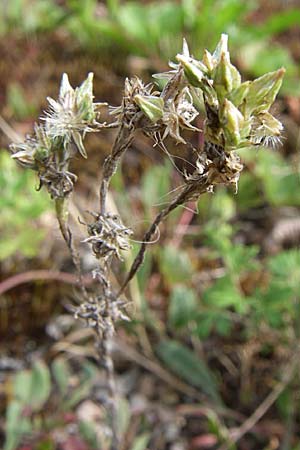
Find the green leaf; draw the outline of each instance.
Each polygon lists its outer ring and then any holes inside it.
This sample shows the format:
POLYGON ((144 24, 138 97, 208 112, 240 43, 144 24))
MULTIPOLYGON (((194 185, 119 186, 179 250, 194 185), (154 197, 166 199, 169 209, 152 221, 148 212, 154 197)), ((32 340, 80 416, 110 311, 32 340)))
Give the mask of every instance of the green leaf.
POLYGON ((258 263, 255 259, 259 251, 259 247, 253 245, 247 246, 240 244, 236 244, 231 246, 230 252, 224 255, 222 255, 224 259, 226 266, 229 270, 232 275, 236 275, 239 277, 241 277, 245 271, 248 271, 256 269, 258 265, 258 263))
POLYGON ((15 450, 20 443, 23 435, 28 433, 29 434, 31 430, 31 425, 29 419, 25 417, 22 417, 22 412, 24 407, 23 403, 17 400, 11 400, 7 408, 6 415, 6 424, 5 428, 6 432, 6 438, 4 446, 4 450, 15 450))
POLYGON ((8 106, 10 109, 11 113, 15 118, 19 120, 23 120, 37 113, 35 105, 29 102, 25 95, 24 91, 19 83, 9 83, 7 91, 7 98, 8 106))
POLYGON ((197 310, 197 300, 194 291, 185 287, 181 285, 173 287, 171 295, 170 304, 168 314, 168 318, 170 325, 176 328, 182 327, 188 324, 191 320, 195 319, 195 314, 197 310))
POLYGON ((96 450, 99 448, 99 444, 97 436, 96 428, 94 424, 90 422, 86 421, 80 421, 79 424, 79 431, 84 440, 88 443, 91 448, 96 450))
POLYGON ((128 2, 119 9, 117 18, 120 26, 121 26, 126 34, 141 42, 145 43, 149 45, 153 44, 152 37, 150 32, 146 8, 142 5, 135 2, 128 2))
POLYGON ((213 374, 202 359, 196 356, 190 349, 175 341, 169 340, 165 340, 158 345, 157 350, 158 355, 170 370, 178 376, 202 391, 212 400, 218 403, 221 401, 219 396, 217 383, 213 374))
POLYGON ((269 16, 259 28, 259 32, 265 35, 271 36, 277 33, 280 33, 290 28, 295 25, 299 25, 300 21, 300 10, 297 8, 291 8, 289 9, 280 11, 280 13, 276 13, 269 16))
POLYGON ((219 335, 224 336, 228 336, 232 328, 232 322, 226 311, 215 311, 209 305, 207 311, 201 312, 197 315, 196 322, 197 326, 196 329, 196 333, 199 338, 204 339, 208 337, 212 331, 216 331, 219 335))
POLYGON ((31 397, 32 379, 32 374, 30 370, 22 370, 16 374, 13 380, 13 394, 16 399, 24 406, 29 404, 30 402, 31 397))
POLYGON ((30 406, 36 410, 39 410, 44 404, 47 400, 50 394, 51 388, 51 381, 50 374, 49 370, 47 366, 44 362, 40 360, 35 362, 32 369, 31 376, 31 391, 30 406))
POLYGON ((23 370, 16 374, 13 381, 13 389, 14 397, 23 405, 35 410, 39 410, 47 400, 50 394, 51 387, 51 383, 49 370, 44 362, 40 361, 36 361, 31 370, 23 370))
POLYGON ((55 444, 51 438, 51 440, 47 439, 37 444, 36 450, 55 450, 55 444))
POLYGON ((64 409, 71 409, 76 406, 79 402, 85 398, 90 394, 92 386, 92 384, 91 380, 87 380, 86 382, 82 383, 77 387, 74 390, 66 400, 65 399, 64 405, 64 409))
POLYGON ((118 429, 121 437, 124 435, 130 423, 131 415, 130 406, 128 402, 125 398, 119 398, 118 401, 118 410, 117 417, 118 429))
POLYGON ((245 313, 247 311, 248 307, 246 300, 233 283, 230 276, 227 275, 217 280, 211 287, 210 287, 204 291, 203 296, 203 302, 208 306, 213 307, 217 307, 221 309, 230 308, 228 307, 234 308, 237 312, 241 313, 245 313))
POLYGON ((291 249, 293 250, 284 251, 270 258, 268 263, 268 267, 277 280, 281 280, 285 285, 287 278, 289 281, 289 287, 299 287, 298 283, 300 283, 300 251, 297 249, 291 249))
POLYGON ((160 262, 160 268, 163 275, 165 279, 171 286, 178 282, 184 282, 191 277, 192 273, 192 265, 188 253, 187 253, 170 245, 169 246, 161 247, 159 252, 160 262))
POLYGON ((135 438, 133 444, 131 448, 131 450, 145 450, 147 446, 150 439, 150 433, 145 433, 135 438))
POLYGON ((58 385, 61 395, 64 396, 67 394, 68 390, 69 383, 70 377, 70 368, 68 363, 65 358, 61 357, 58 357, 53 361, 52 366, 52 370, 54 378, 58 385))
POLYGON ((257 163, 254 169, 255 174, 262 182, 262 183, 266 198, 270 203, 271 205, 278 206, 300 206, 300 196, 298 195, 299 189, 299 175, 287 161, 278 153, 267 151, 260 151, 257 156, 257 163))
POLYGON ((157 204, 162 202, 167 201, 168 197, 166 195, 170 188, 170 177, 171 169, 170 164, 166 164, 161 166, 152 166, 145 174, 142 179, 141 186, 141 197, 146 210, 157 204))

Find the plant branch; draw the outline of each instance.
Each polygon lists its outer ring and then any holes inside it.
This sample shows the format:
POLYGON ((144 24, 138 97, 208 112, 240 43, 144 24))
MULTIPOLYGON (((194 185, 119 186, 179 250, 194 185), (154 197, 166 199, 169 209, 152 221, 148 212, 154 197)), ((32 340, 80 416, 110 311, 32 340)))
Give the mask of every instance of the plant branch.
MULTIPOLYGON (((35 270, 21 273, 8 278, 4 280, 0 283, 0 295, 1 295, 21 284, 28 283, 33 281, 40 280, 51 281, 49 280, 61 281, 61 282, 74 285, 78 283, 77 277, 70 273, 46 270, 35 270)), ((83 277, 83 283, 86 287, 94 282, 91 276, 88 275, 83 277)))
POLYGON ((100 187, 100 211, 103 216, 106 212, 106 202, 107 194, 111 178, 115 173, 117 169, 119 161, 121 157, 125 152, 131 144, 134 136, 135 127, 132 122, 129 124, 125 121, 121 123, 118 133, 114 142, 112 150, 110 155, 105 159, 103 167, 103 172, 102 179, 100 187))
POLYGON ((165 208, 159 212, 151 225, 143 237, 141 246, 139 251, 133 262, 126 278, 117 295, 119 296, 123 293, 126 288, 128 284, 135 275, 143 262, 146 250, 147 245, 152 239, 160 223, 175 209, 179 206, 191 200, 196 196, 197 199, 202 193, 207 192, 209 185, 208 179, 205 175, 196 183, 193 181, 188 183, 180 194, 165 208))
POLYGON ((87 298, 87 292, 83 282, 83 277, 82 272, 79 255, 73 244, 72 232, 68 224, 68 217, 69 213, 67 204, 68 200, 67 198, 55 198, 55 204, 56 214, 62 236, 67 245, 74 265, 78 276, 78 280, 77 282, 84 297, 87 298))

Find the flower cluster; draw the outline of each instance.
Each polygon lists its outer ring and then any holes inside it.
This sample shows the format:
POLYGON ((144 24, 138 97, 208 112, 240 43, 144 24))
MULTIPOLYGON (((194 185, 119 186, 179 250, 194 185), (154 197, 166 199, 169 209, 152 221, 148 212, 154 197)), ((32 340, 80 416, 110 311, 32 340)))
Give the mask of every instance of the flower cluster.
POLYGON ((285 71, 283 68, 266 74, 252 81, 242 82, 240 73, 230 60, 230 56, 227 45, 228 36, 223 34, 213 54, 211 55, 206 49, 202 60, 197 60, 190 56, 187 46, 184 46, 183 54, 177 54, 177 59, 184 71, 187 81, 195 90, 195 95, 199 94, 199 88, 203 95, 207 118, 205 129, 205 136, 207 140, 223 147, 226 151, 230 151, 245 147, 256 145, 276 145, 280 140, 280 135, 283 128, 281 123, 270 114, 269 110, 273 103, 280 88, 285 71))
POLYGON ((115 330, 115 323, 121 320, 128 321, 130 320, 126 313, 126 308, 127 304, 125 300, 115 298, 112 294, 110 295, 96 296, 82 303, 78 306, 72 309, 74 313, 74 317, 82 319, 86 322, 87 326, 91 328, 96 328, 99 334, 105 330, 111 337, 115 330))
POLYGON ((207 118, 205 124, 205 139, 220 146, 229 152, 240 148, 259 145, 274 146, 280 142, 280 136, 283 128, 281 123, 271 115, 269 111, 280 88, 285 71, 283 68, 266 74, 252 81, 242 82, 238 69, 231 63, 227 43, 228 39, 227 35, 223 34, 213 54, 205 50, 202 60, 197 60, 191 56, 185 40, 182 53, 177 55, 178 64, 171 63, 172 70, 155 76, 168 79, 167 84, 161 93, 135 95, 134 101, 160 133, 162 139, 169 135, 178 142, 186 143, 180 134, 180 129, 198 130, 192 124, 198 113, 194 105, 204 103, 207 118))
POLYGON ((82 242, 87 242, 91 244, 94 253, 97 258, 102 258, 106 260, 112 256, 115 256, 122 261, 121 251, 130 249, 129 236, 133 234, 132 230, 124 226, 119 216, 115 214, 108 213, 104 215, 98 214, 93 214, 95 221, 87 226, 89 237, 82 242))
POLYGON ((89 73, 85 81, 78 87, 73 89, 69 82, 67 74, 63 74, 58 99, 57 101, 49 97, 47 99, 49 103, 49 109, 44 117, 46 133, 54 143, 57 142, 63 145, 64 149, 67 149, 70 143, 74 143, 82 156, 86 158, 87 156, 82 140, 87 132, 95 131, 100 124, 96 120, 99 114, 98 110, 102 103, 93 103, 93 73, 89 73))
POLYGON ((97 121, 99 107, 101 104, 93 102, 93 76, 91 72, 84 82, 78 87, 73 89, 69 82, 67 74, 63 75, 60 88, 58 101, 48 97, 49 109, 42 118, 43 122, 35 125, 33 136, 27 136, 24 142, 11 145, 12 157, 25 166, 37 171, 40 179, 40 185, 46 187, 52 198, 64 198, 73 190, 73 183, 77 177, 68 170, 70 160, 74 153, 74 146, 83 157, 88 157, 82 142, 87 132, 96 131, 100 125, 97 121))

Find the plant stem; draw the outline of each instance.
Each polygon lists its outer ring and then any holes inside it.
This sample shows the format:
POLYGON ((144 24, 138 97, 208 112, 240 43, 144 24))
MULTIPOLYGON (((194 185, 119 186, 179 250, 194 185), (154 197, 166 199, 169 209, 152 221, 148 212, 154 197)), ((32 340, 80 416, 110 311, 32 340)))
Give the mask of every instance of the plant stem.
POLYGON ((112 435, 110 449, 113 450, 119 450, 119 446, 120 442, 118 430, 118 421, 117 398, 117 394, 115 378, 114 370, 114 366, 111 349, 111 342, 110 344, 111 337, 110 330, 104 329, 101 335, 99 333, 97 334, 98 338, 99 358, 103 365, 106 372, 107 383, 109 398, 109 408, 111 423, 111 427, 112 435))
POLYGON ((62 235, 65 241, 70 252, 70 254, 78 276, 78 284, 82 293, 85 299, 88 297, 87 292, 84 284, 79 255, 73 244, 72 232, 68 224, 68 218, 69 214, 68 207, 68 198, 55 198, 55 204, 56 214, 60 229, 62 235))
MULTIPOLYGON (((23 272, 8 278, 0 282, 0 296, 17 286, 21 284, 33 282, 37 280, 44 280, 47 282, 51 280, 59 281, 65 283, 74 285, 78 283, 77 277, 72 274, 64 272, 45 270, 32 270, 34 271, 23 272)), ((91 285, 93 282, 93 278, 88 275, 83 278, 84 285, 91 285)))
POLYGON ((103 167, 103 172, 102 179, 100 187, 100 212, 103 216, 106 211, 106 199, 109 186, 111 178, 115 173, 117 169, 119 160, 123 154, 128 148, 131 144, 134 136, 135 127, 133 123, 127 123, 126 121, 122 121, 118 133, 114 142, 111 154, 105 159, 103 167))
POLYGON ((143 262, 146 250, 147 245, 151 240, 157 229, 159 225, 175 208, 191 200, 196 196, 196 199, 201 194, 207 191, 209 184, 206 177, 204 175, 202 180, 198 180, 196 184, 194 180, 187 184, 181 193, 165 208, 158 213, 153 222, 143 237, 142 242, 140 249, 133 262, 125 280, 118 293, 117 296, 120 296, 124 291, 128 284, 132 279, 135 275, 143 262))

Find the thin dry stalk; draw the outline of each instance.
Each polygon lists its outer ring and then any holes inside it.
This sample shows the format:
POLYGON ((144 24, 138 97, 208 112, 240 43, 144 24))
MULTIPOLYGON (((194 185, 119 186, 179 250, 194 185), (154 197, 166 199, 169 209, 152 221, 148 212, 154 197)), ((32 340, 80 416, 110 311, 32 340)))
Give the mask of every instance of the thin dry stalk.
POLYGON ((110 155, 104 161, 102 178, 100 188, 100 211, 103 216, 106 212, 106 199, 110 181, 112 177, 116 172, 121 157, 130 146, 133 140, 135 129, 134 123, 129 123, 123 122, 120 127, 116 138, 110 155))
POLYGON ((56 214, 59 225, 60 230, 64 240, 70 252, 71 258, 76 270, 78 278, 77 283, 79 287, 84 298, 87 298, 88 296, 84 283, 80 260, 80 257, 73 243, 73 237, 71 229, 68 223, 68 209, 67 205, 68 199, 65 198, 61 199, 56 199, 55 204, 56 214))

